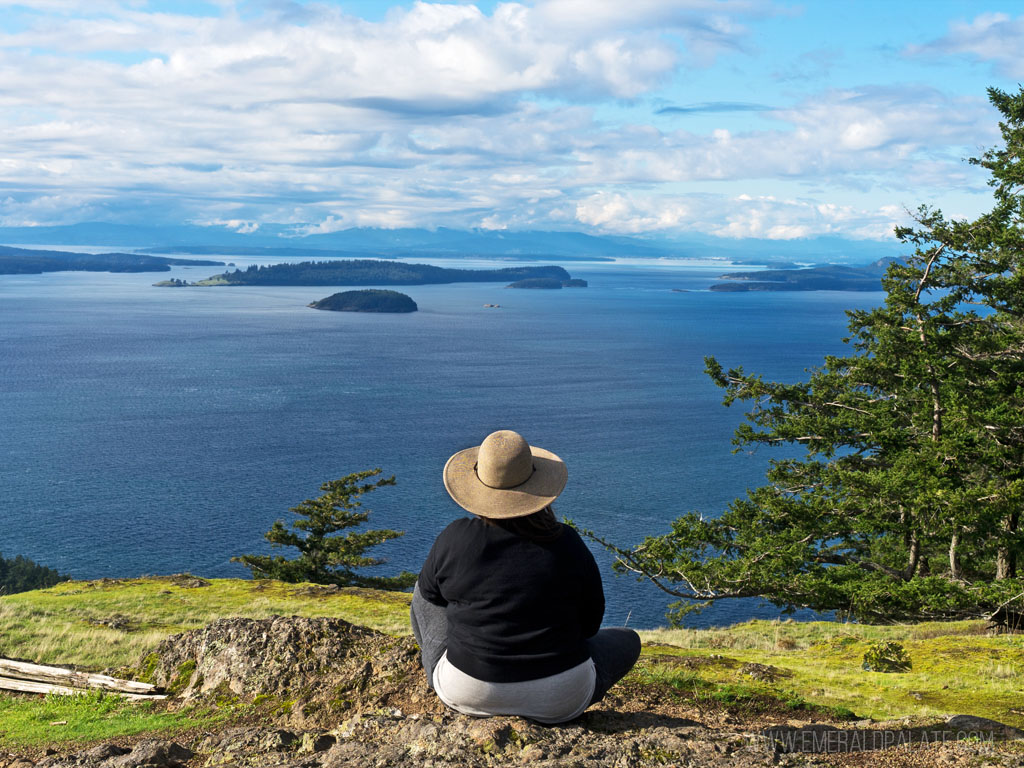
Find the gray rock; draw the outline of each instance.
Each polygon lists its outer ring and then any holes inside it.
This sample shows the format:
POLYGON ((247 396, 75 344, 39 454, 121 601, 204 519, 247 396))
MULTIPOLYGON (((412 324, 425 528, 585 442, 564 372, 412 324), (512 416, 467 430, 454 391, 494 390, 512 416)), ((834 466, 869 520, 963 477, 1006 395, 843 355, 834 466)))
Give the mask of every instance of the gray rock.
POLYGON ((301 744, 298 751, 301 754, 306 754, 326 751, 332 747, 337 743, 337 738, 333 735, 325 733, 305 733, 302 738, 301 744))
POLYGON ((111 758, 130 753, 132 749, 113 744, 103 744, 88 750, 84 753, 83 757, 90 761, 100 762, 111 758))
POLYGON ((195 755, 192 751, 174 742, 151 740, 139 742, 129 753, 105 761, 104 768, 180 768, 195 755))
POLYGON ((419 665, 419 651, 412 638, 397 638, 335 618, 277 617, 266 619, 223 618, 203 628, 165 639, 155 652, 159 660, 153 673, 154 682, 174 692, 178 701, 189 702, 235 696, 241 701, 264 700, 289 701, 288 725, 306 728, 317 726, 334 727, 339 720, 354 713, 388 710, 398 713, 439 711, 443 706, 428 690, 419 665))
POLYGON ((954 715, 947 720, 947 727, 961 731, 974 731, 980 733, 990 733, 1010 739, 1017 739, 1024 738, 1024 731, 991 719, 969 715, 954 715))

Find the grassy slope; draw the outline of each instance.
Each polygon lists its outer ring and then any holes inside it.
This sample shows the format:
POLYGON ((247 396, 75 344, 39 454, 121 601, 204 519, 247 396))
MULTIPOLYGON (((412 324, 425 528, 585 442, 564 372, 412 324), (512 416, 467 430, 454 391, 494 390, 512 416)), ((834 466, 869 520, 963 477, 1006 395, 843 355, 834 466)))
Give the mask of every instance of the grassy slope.
MULTIPOLYGON (((683 701, 742 707, 745 701, 768 700, 799 710, 804 704, 850 710, 858 716, 879 719, 969 713, 1024 727, 1024 711, 1020 692, 1024 684, 1024 636, 986 637, 980 622, 879 627, 822 622, 806 623, 754 621, 721 630, 660 630, 641 633, 645 642, 644 656, 629 680, 636 684, 663 683, 683 701), (905 645, 915 666, 911 672, 898 674, 869 673, 859 669, 863 653, 872 640, 897 640, 905 645), (787 674, 772 683, 755 681, 740 670, 745 661, 771 665, 787 674)), ((95 670, 131 666, 166 636, 227 616, 265 617, 272 615, 333 616, 393 634, 408 634, 408 594, 349 589, 332 592, 315 587, 266 581, 212 580, 207 587, 189 587, 188 580, 148 579, 66 583, 53 588, 0 598, 0 655, 45 663, 70 664, 95 670)), ((210 725, 234 714, 216 709, 172 713, 119 702, 88 706, 58 698, 37 698, 0 695, 0 748, 29 747, 49 742, 103 739, 139 732, 210 725)))
POLYGON ((274 615, 336 616, 351 622, 393 634, 408 633, 408 594, 351 589, 332 592, 310 585, 296 585, 270 581, 212 580, 204 587, 179 586, 173 579, 146 578, 64 583, 50 589, 17 594, 0 598, 0 655, 47 664, 71 664, 100 669, 131 664, 166 636, 205 625, 216 618, 234 616, 263 618, 274 615), (126 621, 126 628, 114 628, 126 621))
MULTIPOLYGON (((202 626, 216 618, 235 616, 261 618, 276 615, 333 616, 396 635, 408 632, 409 595, 354 589, 330 591, 311 585, 295 585, 269 581, 209 580, 209 586, 190 587, 191 579, 146 578, 64 583, 50 589, 0 597, 0 656, 48 664, 69 665, 96 670, 134 666, 166 636, 202 626)), ((0 693, 0 750, 38 750, 44 746, 114 739, 144 732, 164 732, 209 726, 252 713, 248 708, 216 704, 172 712, 155 703, 128 703, 113 697, 26 696, 0 693)))
POLYGON ((648 644, 645 654, 697 656, 707 661, 696 666, 702 680, 717 683, 741 682, 755 690, 770 687, 783 694, 788 690, 806 701, 824 706, 848 708, 861 717, 882 720, 907 716, 920 717, 969 714, 991 718, 1024 729, 1024 635, 987 636, 982 621, 883 626, 814 622, 809 623, 754 621, 721 630, 663 630, 641 633, 648 644), (886 640, 903 643, 914 665, 910 672, 891 674, 863 671, 860 664, 871 642, 886 640), (770 686, 759 684, 738 670, 746 662, 772 665, 787 674, 770 686), (673 647, 656 647, 651 643, 667 643, 673 647))

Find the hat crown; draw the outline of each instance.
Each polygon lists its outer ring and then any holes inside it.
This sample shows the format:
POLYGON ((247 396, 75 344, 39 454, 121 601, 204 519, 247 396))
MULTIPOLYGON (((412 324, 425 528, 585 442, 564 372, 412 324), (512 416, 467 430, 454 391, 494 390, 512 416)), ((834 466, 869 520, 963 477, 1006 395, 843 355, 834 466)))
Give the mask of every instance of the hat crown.
POLYGON ((532 453, 529 445, 521 435, 511 430, 502 430, 490 434, 481 444, 477 458, 476 472, 480 481, 489 487, 497 489, 506 489, 515 487, 527 481, 534 471, 532 453))

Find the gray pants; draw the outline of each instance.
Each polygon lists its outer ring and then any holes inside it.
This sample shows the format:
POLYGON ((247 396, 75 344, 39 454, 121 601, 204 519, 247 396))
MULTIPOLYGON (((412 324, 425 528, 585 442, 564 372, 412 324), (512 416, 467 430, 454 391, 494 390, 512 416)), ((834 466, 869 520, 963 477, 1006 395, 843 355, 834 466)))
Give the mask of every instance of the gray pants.
MULTIPOLYGON (((640 656, 641 642, 637 632, 624 627, 603 628, 586 641, 587 649, 594 662, 596 673, 596 685, 591 704, 600 701, 612 686, 629 672, 640 656)), ((446 609, 426 601, 421 595, 417 585, 414 589, 411 608, 411 622, 414 635, 421 650, 421 657, 428 685, 432 687, 433 669, 447 648, 447 622, 446 609)))

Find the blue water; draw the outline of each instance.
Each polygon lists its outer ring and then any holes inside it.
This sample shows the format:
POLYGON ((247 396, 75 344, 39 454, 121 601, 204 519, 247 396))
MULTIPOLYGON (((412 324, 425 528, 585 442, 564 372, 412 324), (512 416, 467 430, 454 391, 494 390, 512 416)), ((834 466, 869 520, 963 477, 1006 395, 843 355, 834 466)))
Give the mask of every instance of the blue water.
MULTIPOLYGON (((406 316, 316 312, 305 305, 335 290, 310 287, 163 289, 149 287, 157 278, 202 278, 217 268, 176 268, 169 274, 66 273, 0 277, 0 553, 25 555, 81 579, 187 571, 208 576, 247 576, 231 555, 269 551, 261 534, 293 504, 318 494, 319 483, 362 468, 381 467, 399 482, 367 497, 372 526, 404 529, 406 535, 378 549, 391 563, 379 571, 417 570, 435 535, 461 512, 443 490, 440 473, 447 456, 500 428, 512 428, 566 460, 570 479, 555 511, 626 545, 666 529, 672 517, 692 509, 715 515, 746 488, 759 483, 770 452, 732 454, 729 438, 743 411, 720 406, 720 393, 702 373, 704 354, 773 378, 796 380, 827 353, 842 352, 846 308, 874 306, 883 295, 848 293, 710 293, 705 290, 723 270, 722 265, 567 263, 572 275, 590 280, 590 288, 556 291, 510 291, 497 284, 407 287, 421 311, 406 316)), ((606 574, 607 624, 659 626, 671 597, 648 585, 610 573, 610 556, 594 547, 606 574)), ((719 625, 779 612, 745 600, 712 608, 689 621, 694 626, 719 625)), ((261 260, 232 258, 240 267, 261 260)))

